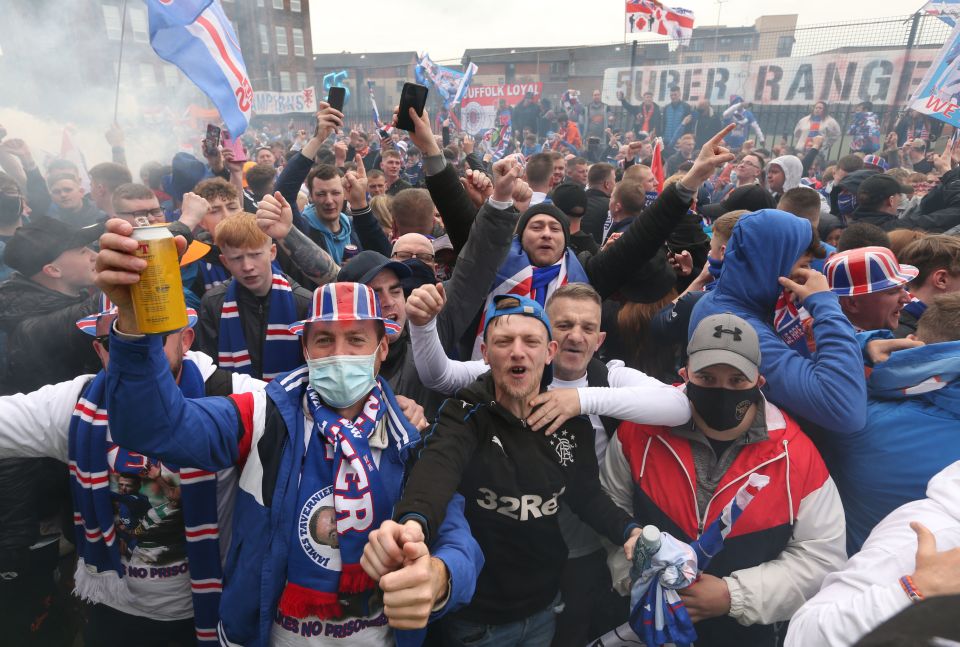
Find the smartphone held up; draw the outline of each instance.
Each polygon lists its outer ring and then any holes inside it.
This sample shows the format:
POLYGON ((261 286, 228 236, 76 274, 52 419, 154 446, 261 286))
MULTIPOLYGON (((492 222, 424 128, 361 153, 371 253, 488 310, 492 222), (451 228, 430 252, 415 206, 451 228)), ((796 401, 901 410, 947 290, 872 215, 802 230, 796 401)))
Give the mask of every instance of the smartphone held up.
POLYGON ((224 150, 231 150, 233 154, 233 162, 247 162, 247 152, 242 142, 239 138, 233 139, 228 131, 224 130, 222 132, 222 140, 224 150))
POLYGON ((209 157, 217 155, 221 138, 221 128, 213 124, 207 124, 206 133, 202 143, 203 153, 206 157, 209 157))
POLYGON ((397 119, 397 127, 408 132, 415 132, 415 125, 409 115, 409 109, 413 107, 418 116, 422 116, 425 107, 428 90, 425 86, 409 82, 404 84, 402 89, 397 119))
POLYGON ((344 87, 333 86, 329 89, 327 101, 330 107, 338 111, 342 112, 343 110, 345 99, 345 93, 346 91, 344 87))

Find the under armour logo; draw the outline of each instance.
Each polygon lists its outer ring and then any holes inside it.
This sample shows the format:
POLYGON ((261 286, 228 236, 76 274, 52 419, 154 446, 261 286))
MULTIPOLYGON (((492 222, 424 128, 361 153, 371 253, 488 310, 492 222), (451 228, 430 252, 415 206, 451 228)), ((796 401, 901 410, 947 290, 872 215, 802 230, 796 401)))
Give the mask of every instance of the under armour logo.
POLYGON ((723 334, 731 334, 735 342, 739 342, 742 341, 742 330, 737 327, 732 330, 723 328, 723 325, 717 325, 714 329, 715 331, 713 335, 716 338, 721 338, 723 334))

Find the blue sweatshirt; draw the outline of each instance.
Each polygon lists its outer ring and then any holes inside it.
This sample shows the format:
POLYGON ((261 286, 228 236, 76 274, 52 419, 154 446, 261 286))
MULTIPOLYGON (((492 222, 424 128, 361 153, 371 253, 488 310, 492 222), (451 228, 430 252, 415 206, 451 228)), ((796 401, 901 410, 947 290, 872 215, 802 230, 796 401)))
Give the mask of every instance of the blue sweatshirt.
MULTIPOLYGON (((847 523, 847 548, 850 555, 858 552, 872 529, 888 514, 905 503, 925 498, 928 480, 960 457, 960 340, 895 351, 886 362, 875 365, 867 381, 868 401, 866 425, 856 433, 830 436, 824 439, 823 455, 841 496, 847 523)), ((891 338, 889 331, 883 331, 882 337, 891 338)))
POLYGON ((831 432, 851 433, 862 428, 866 419, 866 390, 861 351, 852 327, 840 308, 837 296, 830 292, 813 293, 801 303, 814 319, 813 330, 817 351, 812 357, 790 348, 774 330, 773 321, 776 302, 782 290, 777 278, 789 275, 794 265, 809 246, 813 235, 811 222, 782 211, 767 209, 742 216, 734 228, 724 256, 723 269, 714 289, 699 300, 692 313, 689 330, 690 335, 702 319, 713 314, 731 312, 743 318, 755 328, 759 337, 761 352, 761 372, 767 380, 764 389, 766 397, 794 417, 809 421, 831 432))

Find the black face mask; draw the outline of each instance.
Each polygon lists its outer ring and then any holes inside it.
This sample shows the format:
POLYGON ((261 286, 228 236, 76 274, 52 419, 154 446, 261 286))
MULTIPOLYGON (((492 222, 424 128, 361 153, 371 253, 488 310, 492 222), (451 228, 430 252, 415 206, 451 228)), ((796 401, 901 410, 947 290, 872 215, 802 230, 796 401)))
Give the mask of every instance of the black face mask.
POLYGON ((696 385, 691 382, 687 382, 686 389, 687 396, 700 416, 706 424, 714 430, 721 432, 727 431, 736 427, 742 422, 752 404, 758 402, 761 398, 759 384, 745 390, 735 390, 723 388, 709 388, 696 385))
POLYGON ((0 193, 0 225, 11 225, 16 223, 21 216, 23 207, 21 196, 0 193))

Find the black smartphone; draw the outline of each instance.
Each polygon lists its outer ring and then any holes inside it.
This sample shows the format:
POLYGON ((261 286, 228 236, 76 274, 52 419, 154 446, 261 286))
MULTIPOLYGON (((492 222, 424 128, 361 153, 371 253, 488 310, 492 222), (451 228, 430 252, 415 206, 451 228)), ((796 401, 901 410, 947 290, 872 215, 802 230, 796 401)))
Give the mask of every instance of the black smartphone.
POLYGON ((345 88, 334 86, 330 87, 327 99, 327 103, 336 110, 342 112, 345 99, 345 88))
POLYGON ((415 126, 409 115, 409 108, 413 108, 418 115, 422 117, 426 101, 428 90, 425 86, 413 83, 405 83, 402 89, 398 113, 397 127, 410 132, 415 132, 415 126))
POLYGON ((203 151, 205 156, 211 156, 216 155, 220 144, 221 132, 221 128, 212 124, 208 124, 206 128, 206 134, 203 143, 203 151))

